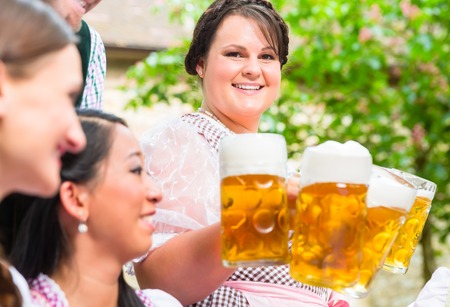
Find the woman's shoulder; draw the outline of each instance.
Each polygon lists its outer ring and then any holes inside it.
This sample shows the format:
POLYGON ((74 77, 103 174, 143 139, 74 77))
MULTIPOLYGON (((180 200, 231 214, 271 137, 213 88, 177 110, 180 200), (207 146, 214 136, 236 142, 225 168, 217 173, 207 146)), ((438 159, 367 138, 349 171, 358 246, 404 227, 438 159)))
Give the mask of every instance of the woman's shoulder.
POLYGON ((69 305, 66 297, 64 293, 57 283, 47 275, 40 273, 35 279, 31 280, 30 284, 30 288, 32 300, 34 305, 39 306, 49 306, 68 307, 69 305))
POLYGON ((161 307, 182 307, 181 303, 173 296, 161 290, 155 289, 146 289, 144 290, 136 290, 136 293, 146 307, 148 306, 161 307))
POLYGON ((220 139, 229 134, 230 131, 208 116, 201 113, 189 113, 176 118, 166 120, 159 123, 144 133, 141 139, 141 143, 144 148, 160 148, 181 147, 185 146, 192 147, 203 147, 214 153, 218 152, 218 146, 220 139))
POLYGON ((183 154, 187 152, 202 150, 210 151, 210 147, 207 141, 197 126, 190 121, 186 121, 186 118, 191 118, 191 114, 186 114, 181 117, 174 118, 160 122, 156 125, 142 134, 140 141, 144 154, 148 156, 163 151, 165 156, 170 152, 183 154))
POLYGON ((153 142, 157 140, 162 138, 167 139, 182 139, 187 136, 193 136, 199 133, 194 125, 184 119, 190 117, 190 114, 184 114, 186 115, 166 119, 159 122, 143 133, 141 140, 144 143, 153 142))

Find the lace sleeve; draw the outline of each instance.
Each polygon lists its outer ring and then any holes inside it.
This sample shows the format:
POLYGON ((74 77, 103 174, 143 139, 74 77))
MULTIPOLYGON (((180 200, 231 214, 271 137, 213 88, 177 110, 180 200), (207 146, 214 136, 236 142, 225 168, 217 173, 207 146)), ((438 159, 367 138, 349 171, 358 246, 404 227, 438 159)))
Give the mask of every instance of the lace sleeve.
POLYGON ((154 219, 156 228, 154 239, 154 247, 159 246, 173 236, 182 232, 200 228, 219 221, 219 173, 217 155, 195 128, 179 119, 174 119, 155 128, 143 135, 141 143, 145 157, 145 168, 161 186, 163 193, 163 199, 157 206, 157 213, 154 219))

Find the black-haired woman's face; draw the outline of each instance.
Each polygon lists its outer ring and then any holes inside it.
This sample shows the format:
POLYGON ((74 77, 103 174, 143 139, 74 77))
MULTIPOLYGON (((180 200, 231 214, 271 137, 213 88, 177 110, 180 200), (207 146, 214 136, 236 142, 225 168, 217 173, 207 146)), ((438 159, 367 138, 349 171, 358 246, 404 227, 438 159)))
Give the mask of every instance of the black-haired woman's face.
POLYGON ((143 169, 143 158, 139 143, 128 127, 116 124, 113 143, 108 157, 100 168, 98 183, 95 187, 91 197, 88 220, 89 232, 102 242, 99 246, 104 246, 112 256, 117 255, 121 261, 125 262, 142 255, 149 249, 152 243, 152 235, 154 228, 151 217, 155 214, 155 205, 161 198, 161 191, 149 177, 143 169))

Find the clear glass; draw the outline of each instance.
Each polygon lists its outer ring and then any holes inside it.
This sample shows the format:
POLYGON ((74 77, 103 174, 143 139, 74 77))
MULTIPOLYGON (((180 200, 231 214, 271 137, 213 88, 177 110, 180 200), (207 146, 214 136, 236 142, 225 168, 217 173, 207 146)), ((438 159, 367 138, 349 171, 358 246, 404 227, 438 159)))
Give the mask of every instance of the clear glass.
POLYGON ((397 237, 392 246, 383 266, 383 270, 396 274, 404 274, 407 272, 412 255, 413 255, 419 241, 426 221, 428 217, 434 195, 436 191, 436 184, 428 180, 406 172, 395 169, 388 169, 392 173, 399 176, 414 185, 417 190, 417 194, 413 205, 406 218, 406 221, 400 229, 397 237))
POLYGON ((367 212, 367 219, 364 231, 362 247, 362 262, 360 268, 360 273, 358 282, 351 287, 344 289, 344 293, 354 298, 363 298, 367 296, 378 272, 382 267, 385 259, 397 235, 400 228, 405 221, 406 216, 413 205, 416 194, 416 190, 414 186, 403 179, 389 172, 387 169, 374 165, 366 201, 368 209, 367 212))
POLYGON ((362 236, 367 214, 366 197, 371 174, 372 164, 370 153, 360 145, 354 142, 342 144, 333 141, 329 141, 314 147, 307 148, 303 154, 301 163, 300 190, 297 200, 293 234, 290 267, 290 274, 294 279, 306 284, 340 290, 353 285, 358 281, 361 262, 362 244, 362 236))
POLYGON ((227 136, 220 142, 219 157, 221 177, 220 189, 221 195, 222 262, 225 267, 242 267, 285 264, 288 260, 288 242, 289 222, 287 198, 287 156, 285 139, 282 135, 257 133, 227 136))

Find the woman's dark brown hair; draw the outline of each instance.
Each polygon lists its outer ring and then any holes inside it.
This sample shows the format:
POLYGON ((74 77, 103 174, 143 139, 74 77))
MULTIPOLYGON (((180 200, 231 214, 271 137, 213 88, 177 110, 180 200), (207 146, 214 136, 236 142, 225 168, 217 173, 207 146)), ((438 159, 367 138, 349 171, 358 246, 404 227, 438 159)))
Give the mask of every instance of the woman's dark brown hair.
POLYGON ((287 62, 289 39, 288 28, 285 22, 275 10, 270 2, 263 0, 217 0, 211 4, 207 10, 202 15, 198 21, 195 28, 189 50, 185 58, 185 69, 191 75, 197 75, 196 66, 201 58, 205 58, 214 39, 218 28, 226 17, 230 15, 239 15, 254 20, 259 26, 264 36, 271 46, 277 53, 282 67, 287 62))

